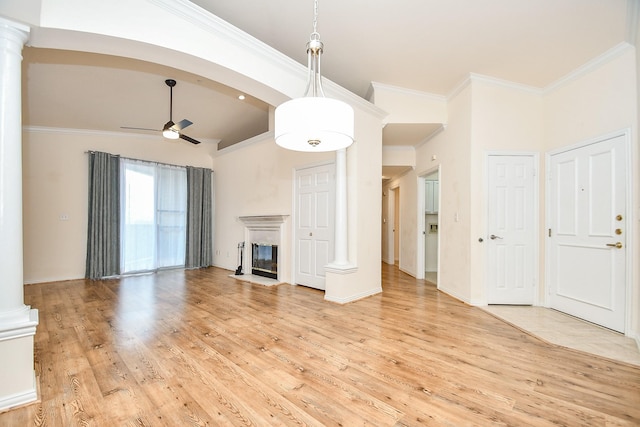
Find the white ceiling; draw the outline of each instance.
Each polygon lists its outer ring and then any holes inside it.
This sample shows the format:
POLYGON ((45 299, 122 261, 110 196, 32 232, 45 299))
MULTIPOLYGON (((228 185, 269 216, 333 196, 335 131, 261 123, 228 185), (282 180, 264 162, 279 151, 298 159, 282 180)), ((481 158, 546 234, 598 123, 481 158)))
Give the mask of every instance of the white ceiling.
MULTIPOLYGON (((364 98, 371 81, 446 96, 472 72, 531 86, 543 88, 630 37, 635 20, 627 18, 628 0, 393 0, 319 0, 318 30, 325 47, 322 62, 323 75, 364 98)), ((25 125, 100 130, 118 132, 121 126, 160 128, 169 118, 169 91, 163 80, 175 78, 179 83, 174 89, 174 121, 187 118, 195 123, 183 132, 204 142, 222 140, 223 147, 263 132, 268 128, 268 105, 249 96, 245 101, 238 101, 236 90, 174 68, 121 58, 93 54, 26 48, 24 54, 24 85, 25 101, 23 119, 25 125)), ((197 4, 301 63, 306 64, 306 43, 312 30, 313 0, 192 0, 197 4)), ((434 123, 403 128, 391 125, 384 132, 384 145, 416 145, 437 128, 434 123)))

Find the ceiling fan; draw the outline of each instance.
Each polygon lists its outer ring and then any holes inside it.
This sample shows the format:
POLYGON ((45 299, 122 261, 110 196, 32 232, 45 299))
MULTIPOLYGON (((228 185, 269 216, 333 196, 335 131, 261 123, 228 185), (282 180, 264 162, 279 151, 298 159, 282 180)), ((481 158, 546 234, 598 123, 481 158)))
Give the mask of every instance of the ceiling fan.
POLYGON ((173 88, 176 84, 176 81, 172 79, 168 79, 164 81, 170 89, 170 117, 168 122, 163 126, 162 130, 146 128, 122 126, 120 127, 123 129, 143 130, 161 132, 164 137, 170 139, 183 139, 193 144, 200 144, 201 142, 182 133, 181 130, 193 124, 190 120, 184 119, 177 123, 174 123, 172 119, 172 110, 173 88))

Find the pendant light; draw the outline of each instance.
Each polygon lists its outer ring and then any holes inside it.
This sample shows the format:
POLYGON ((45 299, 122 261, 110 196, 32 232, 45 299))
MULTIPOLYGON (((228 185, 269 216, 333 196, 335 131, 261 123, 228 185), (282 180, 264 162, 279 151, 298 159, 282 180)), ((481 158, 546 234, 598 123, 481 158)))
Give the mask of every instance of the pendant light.
POLYGON ((323 51, 323 44, 317 31, 318 0, 314 0, 314 12, 313 31, 307 44, 308 70, 308 77, 306 90, 303 97, 290 100, 277 107, 275 111, 275 138, 277 145, 290 150, 310 152, 320 152, 333 151, 348 147, 353 143, 354 131, 354 113, 351 106, 341 101, 325 97, 322 87, 321 68, 321 55, 323 51))

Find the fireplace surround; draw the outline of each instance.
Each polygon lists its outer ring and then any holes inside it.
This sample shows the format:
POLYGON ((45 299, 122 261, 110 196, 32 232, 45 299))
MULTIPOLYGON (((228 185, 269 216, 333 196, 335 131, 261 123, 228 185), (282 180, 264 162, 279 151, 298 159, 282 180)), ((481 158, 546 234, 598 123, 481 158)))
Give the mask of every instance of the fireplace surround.
POLYGON ((284 236, 284 223, 289 215, 258 215, 254 216, 242 216, 238 218, 245 225, 245 240, 243 262, 243 272, 248 273, 241 276, 233 276, 239 279, 265 285, 270 285, 282 283, 282 264, 283 246, 286 242, 284 236))

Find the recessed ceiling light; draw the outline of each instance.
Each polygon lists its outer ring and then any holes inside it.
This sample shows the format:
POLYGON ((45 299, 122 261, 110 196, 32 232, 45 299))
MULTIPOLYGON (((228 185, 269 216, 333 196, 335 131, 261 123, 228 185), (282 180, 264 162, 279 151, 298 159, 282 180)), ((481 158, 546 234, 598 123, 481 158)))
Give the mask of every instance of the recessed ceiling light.
POLYGON ((245 98, 245 96, 241 94, 241 95, 238 96, 239 101, 240 100, 244 100, 245 98))

